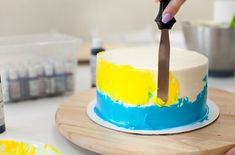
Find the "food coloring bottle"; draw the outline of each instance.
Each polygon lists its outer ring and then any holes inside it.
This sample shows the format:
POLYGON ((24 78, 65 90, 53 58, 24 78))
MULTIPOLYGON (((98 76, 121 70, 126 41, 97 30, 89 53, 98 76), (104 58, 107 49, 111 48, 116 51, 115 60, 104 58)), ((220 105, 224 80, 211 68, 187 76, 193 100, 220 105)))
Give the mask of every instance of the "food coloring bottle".
POLYGON ((4 104, 2 91, 1 78, 0 76, 0 134, 4 132, 6 129, 5 130, 5 125, 4 110, 4 104))
POLYGON ((91 73, 91 87, 96 87, 96 70, 97 58, 97 54, 106 50, 103 48, 103 44, 101 39, 99 38, 93 38, 92 43, 91 55, 90 59, 91 73))

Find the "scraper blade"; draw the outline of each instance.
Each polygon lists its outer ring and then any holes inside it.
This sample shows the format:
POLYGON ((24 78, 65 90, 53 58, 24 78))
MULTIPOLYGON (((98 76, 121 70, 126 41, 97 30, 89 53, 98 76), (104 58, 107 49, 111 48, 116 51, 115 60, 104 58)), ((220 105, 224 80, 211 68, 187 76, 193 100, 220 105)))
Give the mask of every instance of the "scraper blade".
POLYGON ((169 80, 169 73, 170 55, 170 47, 169 34, 168 30, 172 28, 172 27, 176 21, 175 18, 172 19, 167 23, 166 24, 162 22, 162 17, 164 9, 165 9, 170 1, 171 0, 161 0, 160 2, 160 6, 157 18, 154 20, 156 21, 158 26, 161 31, 161 36, 159 49, 158 66, 158 82, 157 97, 161 99, 164 103, 167 103, 168 99, 169 80))
POLYGON ((163 29, 161 33, 161 36, 159 49, 158 66, 158 97, 160 98, 166 103, 168 99, 168 95, 169 81, 169 72, 170 54, 170 46, 169 37, 169 33, 167 29, 163 29))

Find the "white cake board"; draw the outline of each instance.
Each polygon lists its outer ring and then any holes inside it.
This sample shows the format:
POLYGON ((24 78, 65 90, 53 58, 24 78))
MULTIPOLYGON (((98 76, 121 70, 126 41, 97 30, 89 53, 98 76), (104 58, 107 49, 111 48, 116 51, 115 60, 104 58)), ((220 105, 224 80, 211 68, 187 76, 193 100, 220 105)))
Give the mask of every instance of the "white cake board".
POLYGON ((97 115, 94 110, 95 109, 96 101, 97 100, 93 100, 87 107, 87 114, 91 120, 100 125, 104 127, 118 131, 129 133, 145 135, 155 135, 170 134, 174 134, 192 131, 198 129, 202 128, 214 122, 219 116, 219 109, 218 107, 213 101, 209 100, 207 102, 209 109, 208 119, 201 122, 197 122, 192 124, 174 128, 159 130, 132 130, 121 127, 119 127, 104 120, 97 115))

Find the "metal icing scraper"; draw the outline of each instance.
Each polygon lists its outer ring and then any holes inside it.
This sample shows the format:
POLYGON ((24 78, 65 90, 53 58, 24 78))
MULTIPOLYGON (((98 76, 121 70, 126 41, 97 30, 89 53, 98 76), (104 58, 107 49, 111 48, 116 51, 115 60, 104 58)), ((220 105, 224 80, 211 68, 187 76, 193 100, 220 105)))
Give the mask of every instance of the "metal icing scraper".
POLYGON ((170 54, 170 47, 169 34, 168 30, 172 28, 172 27, 176 21, 175 18, 172 19, 167 23, 166 24, 162 22, 162 17, 164 9, 165 9, 170 1, 171 0, 161 0, 160 2, 160 6, 157 18, 155 20, 158 26, 161 31, 161 36, 159 49, 158 66, 158 87, 157 94, 158 98, 159 98, 166 103, 168 100, 169 72, 170 54))

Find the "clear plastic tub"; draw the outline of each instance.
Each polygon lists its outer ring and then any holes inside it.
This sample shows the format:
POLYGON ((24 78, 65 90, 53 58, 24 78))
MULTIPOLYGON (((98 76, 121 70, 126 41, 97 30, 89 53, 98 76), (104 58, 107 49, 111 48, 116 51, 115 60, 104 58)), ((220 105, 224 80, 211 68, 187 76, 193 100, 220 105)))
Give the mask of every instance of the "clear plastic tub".
POLYGON ((19 101, 24 100, 51 96, 62 95, 66 93, 74 91, 75 81, 75 71, 77 63, 77 54, 78 50, 81 40, 77 38, 61 34, 55 33, 51 33, 47 34, 41 34, 21 36, 8 37, 4 37, 0 38, 0 68, 2 79, 2 83, 4 100, 10 102, 19 101))

